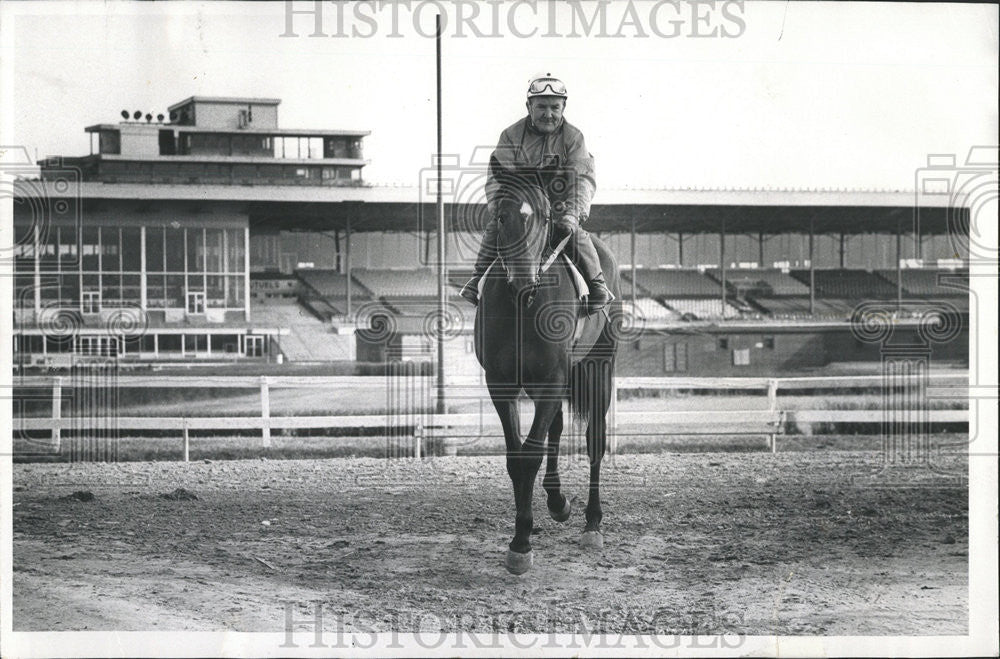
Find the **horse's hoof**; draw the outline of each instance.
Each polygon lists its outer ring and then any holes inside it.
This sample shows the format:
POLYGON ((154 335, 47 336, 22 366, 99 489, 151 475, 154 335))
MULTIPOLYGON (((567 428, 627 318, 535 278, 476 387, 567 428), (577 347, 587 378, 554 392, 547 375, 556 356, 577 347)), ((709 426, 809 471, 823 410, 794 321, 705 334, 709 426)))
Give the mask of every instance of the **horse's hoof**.
POLYGON ((520 553, 512 550, 508 550, 505 562, 505 567, 510 574, 521 575, 528 571, 533 566, 533 550, 526 553, 520 553))
POLYGON ((555 511, 549 508, 549 513, 552 519, 558 522, 564 522, 568 520, 571 514, 572 505, 570 498, 564 498, 565 504, 561 511, 555 511))
POLYGON ((580 542, 582 547, 586 549, 592 549, 599 550, 603 549, 603 535, 598 531, 585 531, 582 536, 580 542))

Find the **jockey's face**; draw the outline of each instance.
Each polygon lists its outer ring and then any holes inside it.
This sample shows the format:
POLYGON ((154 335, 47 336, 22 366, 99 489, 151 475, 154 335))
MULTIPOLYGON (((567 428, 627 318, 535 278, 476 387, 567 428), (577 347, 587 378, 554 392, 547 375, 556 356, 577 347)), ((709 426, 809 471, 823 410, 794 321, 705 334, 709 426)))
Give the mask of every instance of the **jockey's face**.
POLYGON ((548 134, 554 132, 560 123, 567 99, 555 96, 538 96, 527 100, 527 107, 532 123, 540 132, 548 134))

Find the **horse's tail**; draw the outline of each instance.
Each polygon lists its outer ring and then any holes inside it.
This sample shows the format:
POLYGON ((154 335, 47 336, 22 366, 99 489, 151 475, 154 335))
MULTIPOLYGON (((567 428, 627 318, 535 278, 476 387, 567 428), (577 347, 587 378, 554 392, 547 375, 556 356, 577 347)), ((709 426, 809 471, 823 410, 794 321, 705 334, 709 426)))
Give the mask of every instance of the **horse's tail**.
POLYGON ((616 300, 609 309, 609 319, 598 338, 587 355, 572 367, 570 373, 568 399, 570 411, 577 417, 588 422, 598 413, 602 418, 607 414, 613 392, 613 383, 618 332, 621 304, 616 300))

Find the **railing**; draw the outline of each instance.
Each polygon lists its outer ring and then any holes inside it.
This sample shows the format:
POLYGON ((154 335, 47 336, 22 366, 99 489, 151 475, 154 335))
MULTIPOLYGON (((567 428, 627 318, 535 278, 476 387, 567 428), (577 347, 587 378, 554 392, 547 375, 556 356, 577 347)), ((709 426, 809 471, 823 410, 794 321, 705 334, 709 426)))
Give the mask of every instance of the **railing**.
MULTIPOLYGON (((788 423, 856 422, 865 423, 969 423, 968 409, 934 409, 782 410, 778 404, 779 391, 883 388, 885 381, 883 376, 868 376, 767 378, 627 377, 616 378, 609 419, 609 451, 614 453, 616 432, 629 426, 656 427, 659 434, 759 435, 768 437, 771 451, 777 450, 777 437, 788 423), (620 389, 659 390, 734 390, 767 392, 767 408, 755 410, 722 410, 621 412, 616 409, 620 389), (677 432, 677 426, 705 427, 703 432, 677 432), (732 425, 733 430, 719 430, 732 425)), ((261 433, 263 447, 271 446, 271 429, 364 428, 384 428, 397 436, 401 425, 412 426, 413 455, 421 456, 424 433, 442 436, 467 428, 500 432, 500 424, 495 414, 466 413, 399 415, 391 409, 378 414, 314 416, 271 416, 270 395, 271 388, 348 388, 381 384, 389 387, 389 377, 369 376, 198 376, 117 376, 113 386, 120 388, 259 388, 261 405, 260 416, 110 417, 69 418, 60 414, 63 387, 108 386, 108 378, 33 376, 17 378, 14 388, 52 388, 52 416, 15 418, 16 429, 27 431, 52 431, 56 443, 62 430, 130 429, 180 431, 185 461, 189 457, 190 430, 250 430, 261 433)), ((968 376, 945 373, 928 373, 927 399, 968 399, 968 376)), ((478 376, 446 377, 446 391, 472 393, 485 388, 478 376)), ((433 376, 404 375, 407 385, 424 392, 433 386, 433 376)))

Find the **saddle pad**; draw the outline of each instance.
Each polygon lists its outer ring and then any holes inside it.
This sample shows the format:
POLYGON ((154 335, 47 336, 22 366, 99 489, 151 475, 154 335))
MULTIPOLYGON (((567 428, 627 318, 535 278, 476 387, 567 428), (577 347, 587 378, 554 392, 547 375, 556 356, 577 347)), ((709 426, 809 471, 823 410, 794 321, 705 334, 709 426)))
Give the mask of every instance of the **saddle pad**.
POLYGON ((569 268, 577 294, 578 299, 582 299, 589 294, 589 285, 579 270, 566 254, 563 252, 559 255, 567 264, 569 268))
POLYGON ((479 280, 477 285, 478 291, 477 291, 479 299, 483 299, 482 298, 484 291, 484 287, 489 275, 497 260, 496 259, 490 263, 483 275, 479 280))

